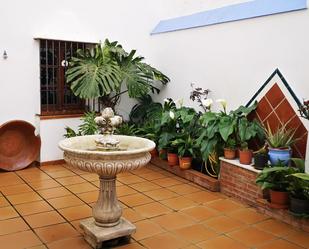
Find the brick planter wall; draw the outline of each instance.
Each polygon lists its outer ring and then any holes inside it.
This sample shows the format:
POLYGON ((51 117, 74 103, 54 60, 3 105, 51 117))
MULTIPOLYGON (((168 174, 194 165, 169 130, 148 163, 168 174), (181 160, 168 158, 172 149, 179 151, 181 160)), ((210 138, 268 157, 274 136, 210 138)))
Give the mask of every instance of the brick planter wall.
POLYGON ((281 221, 289 224, 295 227, 303 230, 309 232, 309 219, 295 217, 289 213, 289 211, 285 209, 276 209, 270 208, 266 199, 263 199, 263 193, 260 188, 260 187, 255 184, 255 180, 257 175, 260 171, 256 170, 250 165, 244 165, 240 164, 237 160, 228 160, 221 158, 220 182, 220 186, 221 192, 229 196, 236 198, 245 203, 257 208, 258 211, 281 221))
POLYGON ((256 199, 263 198, 263 194, 260 188, 255 184, 255 180, 257 175, 259 171, 255 170, 252 166, 248 166, 239 164, 236 160, 231 160, 221 159, 220 178, 220 182, 221 192, 229 196, 234 197, 252 206, 257 206, 256 199))
POLYGON ((211 191, 215 192, 219 192, 220 190, 220 181, 209 176, 191 169, 187 170, 182 170, 177 166, 172 166, 172 167, 167 164, 167 161, 163 160, 158 157, 151 159, 151 163, 176 175, 195 183, 211 191))

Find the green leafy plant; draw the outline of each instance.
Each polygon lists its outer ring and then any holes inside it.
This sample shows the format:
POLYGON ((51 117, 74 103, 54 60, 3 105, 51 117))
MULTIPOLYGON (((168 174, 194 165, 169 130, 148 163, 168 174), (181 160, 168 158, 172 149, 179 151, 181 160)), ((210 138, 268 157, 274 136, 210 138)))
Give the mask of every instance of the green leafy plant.
POLYGON ((120 135, 134 136, 135 135, 138 133, 138 128, 135 124, 131 124, 127 122, 122 123, 115 131, 115 134, 120 135))
POLYGON ((160 82, 164 85, 169 82, 169 78, 158 70, 143 62, 144 58, 139 56, 135 56, 136 50, 132 50, 128 54, 117 41, 113 42, 105 40, 104 44, 98 44, 93 48, 89 48, 77 51, 77 57, 73 57, 69 62, 69 67, 66 73, 66 79, 75 95, 83 99, 89 99, 98 98, 103 105, 114 108, 119 101, 121 95, 127 93, 130 98, 139 98, 146 95, 151 92, 155 93, 159 93, 160 89, 156 86, 156 82, 160 82), (126 85, 123 91, 123 85, 126 85))
POLYGON ((287 190, 289 186, 289 180, 287 176, 298 172, 298 169, 293 167, 282 166, 278 165, 280 166, 270 167, 264 168, 258 175, 256 181, 256 183, 260 186, 261 186, 262 190, 266 189, 270 189, 280 191, 287 191, 287 190))
POLYGON ((272 148, 287 148, 294 144, 298 139, 296 138, 294 138, 296 130, 292 129, 286 129, 286 124, 277 129, 275 132, 272 131, 270 127, 269 123, 267 123, 267 127, 264 128, 265 131, 267 144, 272 148))
POLYGON ((64 133, 64 137, 68 138, 71 137, 87 135, 93 135, 98 133, 99 132, 99 128, 95 122, 96 113, 94 112, 86 112, 82 118, 81 117, 82 123, 78 128, 78 132, 74 131, 73 129, 69 127, 65 127, 66 133, 65 135, 64 133))
POLYGON ((309 200, 309 174, 305 173, 294 173, 289 176, 289 185, 287 189, 292 197, 303 200, 309 200))
POLYGON ((161 117, 163 109, 161 103, 155 102, 154 103, 150 95, 145 95, 138 99, 139 103, 133 106, 129 115, 130 121, 134 123, 141 124, 148 122, 158 121, 161 120, 161 117))
POLYGON ((231 138, 228 138, 226 143, 225 144, 225 148, 232 149, 232 150, 236 149, 236 144, 237 146, 236 140, 234 138, 230 137, 231 138))
POLYGON ((178 156, 183 157, 194 157, 196 154, 197 147, 194 141, 191 136, 184 133, 173 141, 172 144, 173 145, 176 147, 177 147, 178 156))

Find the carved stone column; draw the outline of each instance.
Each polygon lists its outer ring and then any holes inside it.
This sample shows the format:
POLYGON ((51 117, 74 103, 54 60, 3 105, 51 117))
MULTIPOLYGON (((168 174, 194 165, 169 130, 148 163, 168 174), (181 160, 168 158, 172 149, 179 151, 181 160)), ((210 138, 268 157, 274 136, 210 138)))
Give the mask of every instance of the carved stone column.
POLYGON ((95 220, 95 225, 103 227, 110 227, 119 224, 122 213, 122 209, 117 199, 116 190, 116 177, 106 177, 100 176, 100 190, 98 199, 96 203, 93 208, 93 216, 95 220))

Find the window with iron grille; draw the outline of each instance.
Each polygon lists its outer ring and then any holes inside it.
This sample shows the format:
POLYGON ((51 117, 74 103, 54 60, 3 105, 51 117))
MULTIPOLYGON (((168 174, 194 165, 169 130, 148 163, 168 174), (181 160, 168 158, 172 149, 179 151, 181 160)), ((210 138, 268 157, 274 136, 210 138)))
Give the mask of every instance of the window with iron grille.
POLYGON ((40 42, 40 71, 41 111, 41 115, 55 115, 84 113, 85 107, 85 101, 82 100, 74 95, 71 90, 65 79, 65 73, 68 65, 68 61, 72 56, 76 56, 77 49, 84 49, 91 44, 84 43, 52 40, 46 40, 42 39, 40 42))

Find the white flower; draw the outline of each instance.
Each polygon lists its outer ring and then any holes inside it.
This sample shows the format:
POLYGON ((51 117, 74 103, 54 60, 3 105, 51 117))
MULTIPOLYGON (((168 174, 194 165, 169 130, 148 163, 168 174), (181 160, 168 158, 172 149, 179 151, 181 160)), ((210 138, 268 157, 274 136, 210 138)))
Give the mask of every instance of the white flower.
POLYGON ((217 99, 216 102, 221 104, 224 109, 225 109, 227 105, 227 101, 224 99, 217 99))
POLYGON ((175 102, 176 108, 178 109, 182 107, 183 106, 183 102, 184 102, 183 98, 179 98, 181 99, 177 99, 175 102))
POLYGON ((169 115, 171 119, 175 119, 175 115, 173 111, 171 111, 170 110, 169 115))
POLYGON ((169 101, 168 97, 167 99, 166 97, 164 100, 165 103, 168 103, 169 101))
POLYGON ((213 103, 213 100, 211 99, 205 99, 201 100, 202 104, 205 108, 210 108, 213 103))

